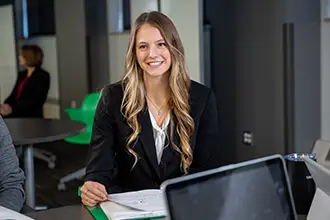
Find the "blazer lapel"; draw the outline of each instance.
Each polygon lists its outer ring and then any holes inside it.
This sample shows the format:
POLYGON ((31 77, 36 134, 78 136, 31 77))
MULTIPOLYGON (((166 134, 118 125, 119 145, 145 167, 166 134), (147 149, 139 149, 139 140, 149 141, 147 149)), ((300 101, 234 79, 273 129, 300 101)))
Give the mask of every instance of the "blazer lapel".
MULTIPOLYGON (((166 164, 168 164, 174 159, 178 157, 180 160, 180 156, 179 154, 174 148, 170 142, 170 140, 166 139, 166 143, 165 146, 168 146, 163 150, 163 154, 161 160, 163 162, 166 164)), ((167 133, 170 139, 172 137, 174 143, 180 150, 180 144, 178 135, 175 128, 176 126, 175 122, 173 125, 173 134, 171 134, 171 125, 170 123, 167 129, 167 133)))
POLYGON ((160 179, 160 171, 157 159, 156 150, 153 134, 152 126, 147 108, 145 107, 138 115, 138 120, 141 126, 141 130, 139 136, 140 142, 141 140, 142 147, 146 154, 147 158, 152 166, 152 167, 157 174, 160 179))

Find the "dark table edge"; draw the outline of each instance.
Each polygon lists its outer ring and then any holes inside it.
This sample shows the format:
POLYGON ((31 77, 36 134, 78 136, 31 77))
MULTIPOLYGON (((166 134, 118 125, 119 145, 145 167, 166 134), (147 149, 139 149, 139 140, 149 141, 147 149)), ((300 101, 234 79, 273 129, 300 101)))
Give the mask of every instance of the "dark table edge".
POLYGON ((37 144, 42 143, 51 142, 59 140, 62 140, 68 137, 74 136, 82 133, 86 130, 86 126, 83 127, 83 128, 78 131, 74 131, 59 135, 46 137, 38 138, 32 140, 24 141, 26 140, 18 141, 13 141, 13 144, 17 146, 18 145, 24 145, 37 144))

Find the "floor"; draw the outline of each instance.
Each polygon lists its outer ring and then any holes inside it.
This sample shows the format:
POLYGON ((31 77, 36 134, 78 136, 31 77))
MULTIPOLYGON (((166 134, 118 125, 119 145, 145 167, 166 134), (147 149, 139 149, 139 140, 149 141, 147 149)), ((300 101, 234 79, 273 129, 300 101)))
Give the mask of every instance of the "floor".
POLYGON ((63 141, 58 141, 52 143, 35 145, 37 146, 34 147, 44 149, 50 151, 56 155, 57 159, 56 163, 56 167, 53 169, 48 168, 48 164, 45 162, 35 158, 35 173, 36 195, 36 206, 47 206, 47 208, 54 208, 68 205, 79 204, 80 200, 77 195, 77 191, 78 187, 82 185, 83 181, 81 180, 75 180, 70 182, 66 184, 66 191, 57 191, 57 185, 60 178, 85 166, 87 155, 88 145, 76 145, 67 143, 63 141))

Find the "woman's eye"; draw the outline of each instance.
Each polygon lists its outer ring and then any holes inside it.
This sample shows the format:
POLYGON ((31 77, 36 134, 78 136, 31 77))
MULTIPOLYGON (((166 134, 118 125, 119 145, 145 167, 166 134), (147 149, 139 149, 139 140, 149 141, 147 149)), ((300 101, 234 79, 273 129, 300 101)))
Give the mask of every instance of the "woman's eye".
POLYGON ((139 49, 146 49, 148 47, 145 45, 141 45, 140 44, 139 49))
POLYGON ((159 43, 159 45, 158 43, 159 47, 166 47, 166 43, 159 43))

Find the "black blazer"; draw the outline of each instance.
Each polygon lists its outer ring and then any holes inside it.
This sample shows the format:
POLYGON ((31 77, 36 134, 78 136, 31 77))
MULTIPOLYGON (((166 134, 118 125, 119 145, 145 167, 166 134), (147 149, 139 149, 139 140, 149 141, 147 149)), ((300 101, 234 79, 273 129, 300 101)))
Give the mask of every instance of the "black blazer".
MULTIPOLYGON (((107 188, 109 193, 131 191, 146 189, 159 188, 161 183, 165 180, 184 175, 180 168, 181 159, 179 154, 170 146, 164 149, 160 164, 157 163, 156 153, 151 122, 146 104, 143 111, 138 114, 138 121, 141 126, 141 131, 134 145, 134 151, 138 154, 139 159, 135 167, 132 169, 135 160, 133 156, 127 152, 126 147, 127 138, 132 131, 125 120, 120 111, 120 108, 123 97, 123 91, 120 83, 116 83, 105 87, 97 108, 95 116, 91 141, 89 151, 88 162, 86 170, 85 181, 89 180, 101 183, 107 188)), ((192 80, 190 94, 191 115, 195 123, 195 132, 191 139, 191 146, 193 150, 193 162, 190 169, 190 173, 202 171, 220 166, 219 147, 217 143, 218 131, 218 124, 216 104, 214 96, 210 89, 192 80)), ((179 138, 176 132, 173 138, 175 144, 179 147, 179 138)))
POLYGON ((47 98, 48 93, 50 85, 50 74, 41 68, 36 68, 32 74, 23 87, 18 101, 16 101, 16 97, 18 90, 19 85, 24 78, 28 75, 26 70, 18 73, 18 76, 14 87, 9 97, 4 102, 8 104, 12 107, 12 114, 6 117, 18 117, 43 118, 43 106, 47 98))

